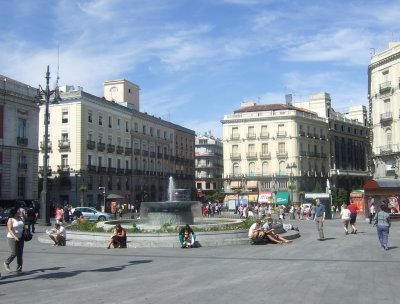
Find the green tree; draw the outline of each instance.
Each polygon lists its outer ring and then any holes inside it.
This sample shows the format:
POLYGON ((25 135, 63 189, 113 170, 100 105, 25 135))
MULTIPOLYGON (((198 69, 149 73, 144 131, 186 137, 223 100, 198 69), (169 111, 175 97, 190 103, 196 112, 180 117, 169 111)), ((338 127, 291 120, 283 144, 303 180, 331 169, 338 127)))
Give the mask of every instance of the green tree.
POLYGON ((338 188, 334 187, 331 189, 332 201, 333 205, 337 206, 338 207, 342 205, 343 204, 348 202, 348 194, 347 190, 343 188, 338 188))
POLYGON ((325 192, 322 188, 321 183, 318 181, 317 181, 314 188, 312 192, 315 193, 320 193, 325 192))

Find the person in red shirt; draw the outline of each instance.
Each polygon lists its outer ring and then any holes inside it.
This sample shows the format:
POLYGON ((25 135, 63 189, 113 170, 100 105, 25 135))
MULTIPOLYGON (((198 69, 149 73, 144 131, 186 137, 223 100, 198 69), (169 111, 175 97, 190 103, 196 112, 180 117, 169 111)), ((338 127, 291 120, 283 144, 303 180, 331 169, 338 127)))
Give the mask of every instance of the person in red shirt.
POLYGON ((353 202, 349 204, 348 205, 347 209, 351 212, 350 217, 350 224, 352 228, 352 230, 351 234, 356 234, 357 232, 356 226, 355 226, 357 215, 358 207, 356 203, 354 202, 353 202))

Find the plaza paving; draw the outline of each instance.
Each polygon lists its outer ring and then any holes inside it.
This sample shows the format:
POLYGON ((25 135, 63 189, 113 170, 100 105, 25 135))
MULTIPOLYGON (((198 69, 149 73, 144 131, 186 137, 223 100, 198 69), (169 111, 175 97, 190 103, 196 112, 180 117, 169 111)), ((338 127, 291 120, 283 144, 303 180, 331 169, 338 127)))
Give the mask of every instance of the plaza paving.
MULTIPOLYGON (((323 242, 317 241, 317 232, 312 221, 290 221, 300 227, 301 237, 289 245, 248 245, 205 247, 195 249, 161 248, 116 249, 73 247, 54 247, 38 242, 36 237, 44 232, 44 227, 40 227, 35 239, 25 245, 23 274, 6 273, 1 268, 2 278, 0 282, 0 303, 6 303, 186 303, 334 303, 399 303, 400 245, 400 222, 393 223, 390 234, 389 251, 383 251, 378 245, 375 228, 364 222, 359 222, 359 234, 345 236, 339 220, 329 220, 325 222, 325 233, 327 240, 323 242)), ((10 253, 5 238, 5 227, 0 227, 0 253, 1 261, 10 253)), ((10 266, 15 270, 15 262, 10 266)))

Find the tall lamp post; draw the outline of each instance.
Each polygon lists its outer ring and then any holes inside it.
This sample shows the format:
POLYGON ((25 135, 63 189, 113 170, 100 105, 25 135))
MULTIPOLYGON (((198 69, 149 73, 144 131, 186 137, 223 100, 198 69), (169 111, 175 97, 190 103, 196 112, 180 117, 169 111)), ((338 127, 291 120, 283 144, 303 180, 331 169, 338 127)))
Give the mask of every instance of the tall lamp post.
POLYGON ((45 105, 45 113, 44 122, 45 126, 44 143, 43 170, 43 181, 41 194, 40 201, 40 224, 46 226, 50 226, 50 210, 47 199, 47 186, 48 164, 48 155, 49 133, 48 129, 49 119, 49 109, 50 97, 54 94, 54 98, 51 104, 58 104, 61 99, 59 93, 58 84, 54 90, 50 90, 49 87, 50 75, 49 66, 47 66, 46 78, 46 86, 44 90, 40 84, 37 90, 37 94, 35 98, 36 102, 40 105, 45 105))
POLYGON ((103 198, 103 208, 105 208, 101 211, 106 212, 106 194, 105 187, 100 187, 97 189, 102 190, 103 198))
POLYGON ((296 165, 293 161, 292 163, 288 163, 286 167, 288 169, 290 169, 290 183, 289 185, 291 193, 291 203, 293 200, 293 187, 294 189, 293 180, 293 169, 298 167, 296 165))

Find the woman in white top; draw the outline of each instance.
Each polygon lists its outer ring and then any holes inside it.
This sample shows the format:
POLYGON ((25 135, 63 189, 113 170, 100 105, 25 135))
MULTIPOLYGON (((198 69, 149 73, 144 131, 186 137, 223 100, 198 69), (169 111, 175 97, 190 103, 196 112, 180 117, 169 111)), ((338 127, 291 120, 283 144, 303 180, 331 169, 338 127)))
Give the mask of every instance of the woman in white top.
POLYGON ((347 205, 345 203, 343 206, 342 204, 342 209, 340 214, 341 216, 342 221, 346 236, 347 234, 348 236, 348 226, 350 221, 350 217, 351 213, 349 209, 347 209, 347 205))
POLYGON ((14 208, 10 210, 9 218, 7 224, 7 231, 8 229, 7 237, 7 241, 10 247, 11 251, 10 255, 4 262, 4 267, 6 271, 10 272, 10 268, 9 266, 12 261, 17 257, 17 265, 16 272, 22 272, 23 256, 24 241, 22 237, 24 227, 24 223, 21 217, 20 218, 20 213, 18 208, 14 208))

